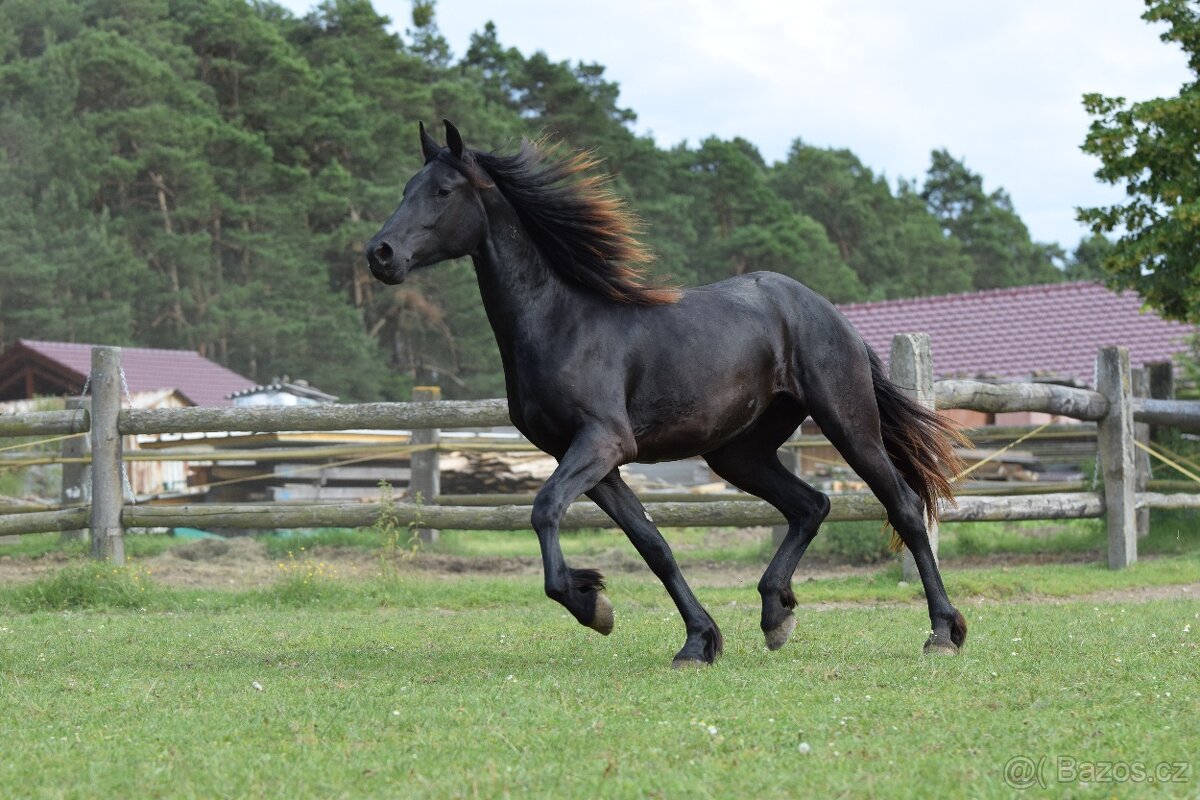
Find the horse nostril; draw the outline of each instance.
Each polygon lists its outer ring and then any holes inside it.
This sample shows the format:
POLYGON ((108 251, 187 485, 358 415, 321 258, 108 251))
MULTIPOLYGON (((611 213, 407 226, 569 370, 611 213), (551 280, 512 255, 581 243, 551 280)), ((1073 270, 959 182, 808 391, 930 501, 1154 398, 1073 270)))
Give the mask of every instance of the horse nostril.
POLYGON ((367 263, 379 270, 381 267, 390 266, 392 256, 391 245, 387 242, 383 241, 373 245, 367 245, 367 263))
POLYGON ((381 266, 386 266, 390 264, 394 254, 392 248, 385 242, 381 242, 374 248, 374 254, 376 262, 381 266))

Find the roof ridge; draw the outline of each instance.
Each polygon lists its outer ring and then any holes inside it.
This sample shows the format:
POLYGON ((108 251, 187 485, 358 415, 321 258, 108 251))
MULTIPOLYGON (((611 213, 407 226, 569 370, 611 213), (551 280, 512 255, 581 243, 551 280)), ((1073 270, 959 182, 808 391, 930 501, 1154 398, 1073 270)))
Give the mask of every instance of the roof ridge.
POLYGON ((1121 293, 1108 289, 1099 281, 1070 281, 976 290, 964 292, 891 299, 864 301, 837 304, 837 308, 867 308, 884 304, 888 304, 897 307, 905 304, 932 303, 991 296, 1002 296, 1006 294, 1033 294, 1039 290, 1052 290, 1064 288, 1079 288, 1084 286, 1101 288, 1116 294, 1121 293))
POLYGON ((89 348, 100 347, 115 347, 122 350, 131 350, 180 354, 190 354, 205 358, 196 350, 180 348, 161 348, 132 345, 108 345, 86 342, 70 342, 22 338, 18 338, 13 344, 36 345, 47 345, 59 347, 89 348))

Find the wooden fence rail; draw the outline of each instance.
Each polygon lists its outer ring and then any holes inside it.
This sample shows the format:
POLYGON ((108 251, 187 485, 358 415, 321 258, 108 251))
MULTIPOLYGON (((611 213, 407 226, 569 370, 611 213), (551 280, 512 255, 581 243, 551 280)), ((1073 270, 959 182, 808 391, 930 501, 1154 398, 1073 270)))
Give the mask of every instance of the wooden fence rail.
POLYGON ((946 380, 935 382, 936 407, 942 409, 965 409, 993 413, 1022 411, 1047 413, 1087 421, 1098 421, 1108 413, 1109 401, 1104 395, 1094 391, 1050 384, 1028 383, 989 383, 971 380, 946 380))
MULTIPOLYGON (((245 529, 375 525, 383 508, 379 503, 300 505, 125 505, 120 435, 231 431, 259 432, 394 429, 419 430, 424 441, 437 442, 436 431, 445 428, 486 427, 509 424, 505 400, 412 402, 298 407, 147 409, 119 409, 119 349, 96 348, 93 355, 93 409, 0 416, 0 437, 90 433, 93 441, 91 504, 57 510, 0 515, 0 535, 92 527, 92 554, 118 562, 123 558, 122 532, 125 527, 202 526, 245 529)), ((1105 348, 1097 359, 1097 391, 1037 383, 996 384, 969 380, 930 381, 928 337, 908 334, 893 349, 892 377, 913 392, 917 400, 944 409, 959 408, 988 412, 1035 411, 1096 422, 1105 491, 1009 496, 962 496, 957 506, 942 509, 945 521, 1017 520, 1106 517, 1108 526, 1109 566, 1118 569, 1136 560, 1136 511, 1140 508, 1200 508, 1200 493, 1174 494, 1138 490, 1135 479, 1134 422, 1200 431, 1200 403, 1133 396, 1128 352, 1123 348, 1105 348)), ((422 486, 423 502, 390 504, 396 521, 431 533, 440 528, 514 530, 529 528, 530 505, 445 505, 438 499, 436 450, 430 450, 412 484, 422 486)), ((779 525, 783 518, 762 501, 717 499, 705 502, 649 502, 646 509, 660 526, 779 525)), ((883 520, 884 512, 872 496, 849 494, 832 496, 831 520, 883 520)), ((612 522, 588 501, 571 506, 563 527, 612 527, 612 522)), ((195 460, 211 454, 195 452, 195 460)))

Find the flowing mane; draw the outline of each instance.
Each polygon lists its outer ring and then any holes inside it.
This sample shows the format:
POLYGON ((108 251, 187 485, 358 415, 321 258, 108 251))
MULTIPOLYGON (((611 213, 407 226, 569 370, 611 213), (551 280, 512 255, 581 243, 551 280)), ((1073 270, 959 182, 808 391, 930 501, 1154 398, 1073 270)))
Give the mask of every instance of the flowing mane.
POLYGON ((679 297, 679 289, 646 284, 645 265, 654 260, 651 252, 634 237, 639 223, 623 201, 605 187, 606 177, 587 173, 601 162, 585 151, 563 159, 555 158, 555 150, 526 140, 519 151, 512 155, 466 151, 461 161, 444 148, 437 158, 455 167, 479 187, 495 186, 513 206, 530 236, 554 270, 592 291, 620 302, 639 305, 660 305, 674 303, 679 297))

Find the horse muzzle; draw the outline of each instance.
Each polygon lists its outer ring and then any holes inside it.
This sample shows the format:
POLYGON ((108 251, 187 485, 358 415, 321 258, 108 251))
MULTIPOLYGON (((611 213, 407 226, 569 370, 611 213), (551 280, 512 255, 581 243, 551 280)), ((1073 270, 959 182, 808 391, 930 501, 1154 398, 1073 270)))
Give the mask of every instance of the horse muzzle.
POLYGON ((369 267, 372 274, 377 280, 389 285, 396 285, 401 283, 405 280, 414 260, 413 255, 398 255, 386 241, 374 240, 367 245, 365 252, 369 267))

